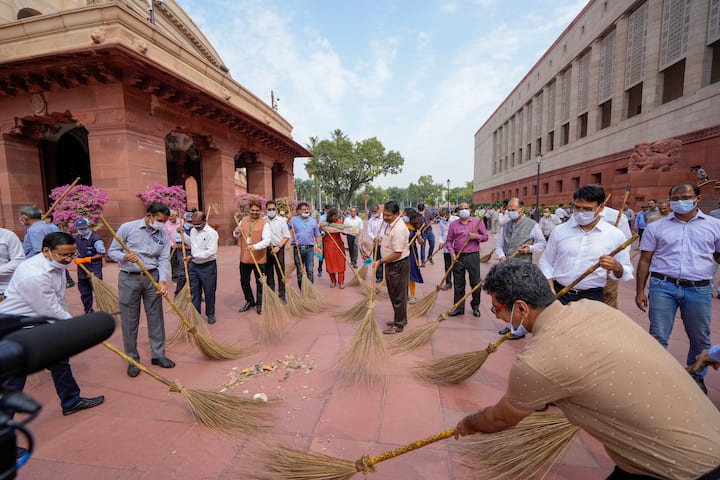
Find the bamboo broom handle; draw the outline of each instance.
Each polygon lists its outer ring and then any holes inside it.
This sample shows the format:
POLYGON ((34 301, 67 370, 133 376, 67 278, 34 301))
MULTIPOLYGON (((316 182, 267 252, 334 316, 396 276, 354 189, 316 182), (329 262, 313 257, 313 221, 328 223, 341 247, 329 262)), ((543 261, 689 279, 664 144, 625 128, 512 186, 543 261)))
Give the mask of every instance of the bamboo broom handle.
MULTIPOLYGON (((197 331, 196 327, 192 326, 174 302, 165 294, 164 298, 178 316, 190 333, 194 333, 197 331)), ((115 239, 121 246, 126 251, 129 253, 134 253, 117 234, 104 217, 100 215, 100 219, 105 226, 111 233, 115 239)), ((161 291, 161 287, 155 280, 139 258, 137 263, 136 263, 141 270, 150 281, 153 286, 156 290, 161 291)))
POLYGON ((181 246, 183 257, 183 264, 186 282, 186 293, 188 302, 192 302, 192 296, 190 284, 188 265, 185 259, 187 254, 186 253, 185 239, 184 228, 184 219, 181 222, 181 246))
MULTIPOLYGON (((624 207, 625 203, 627 203, 630 193, 631 188, 630 184, 627 184, 626 186, 624 198, 622 203, 621 208, 624 207)), ((621 219, 620 215, 623 215, 622 210, 620 210, 619 209, 617 218, 616 218, 614 226, 617 228, 619 225, 621 219)))
MULTIPOLYGON (((597 262, 583 273, 576 279, 568 285, 564 287, 561 291, 556 294, 556 298, 560 298, 566 294, 576 285, 600 267, 600 262, 597 262)), ((636 234, 635 234, 624 242, 614 250, 607 255, 613 256, 613 257, 633 243, 633 242, 640 237, 636 234)))
POLYGON ((106 341, 103 341, 102 344, 111 351, 113 352, 129 363, 148 375, 157 380, 163 383, 168 386, 172 386, 173 382, 153 372, 143 365, 127 355, 123 352, 118 349, 113 345, 106 341))
POLYGON ((95 275, 91 272, 82 264, 75 264, 80 268, 90 277, 94 277, 95 275))
POLYGON ((344 259, 346 263, 352 271, 354 275, 357 275, 357 269, 355 269, 352 265, 345 252, 345 249, 341 247, 340 246, 333 236, 328 233, 330 232, 326 232, 326 233, 333 242, 337 248, 341 251, 344 259))
POLYGON ((383 461, 391 459, 398 456, 423 447, 428 445, 454 436, 456 432, 455 428, 446 430, 420 440, 415 441, 406 445, 389 451, 376 456, 364 456, 357 462, 358 470, 362 472, 366 472, 371 467, 383 461))
POLYGON ((206 214, 205 219, 206 223, 210 224, 209 223, 210 214, 212 207, 212 205, 209 205, 206 214))
POLYGON ((518 255, 519 253, 520 248, 523 248, 530 245, 530 241, 528 241, 523 244, 509 257, 506 259, 508 260, 512 259, 518 255))
POLYGON ((512 336, 512 332, 508 332, 495 342, 494 343, 490 343, 486 349, 484 350, 489 354, 495 352, 501 344, 507 340, 512 336))
POLYGON ((69 193, 72 188, 80 181, 81 177, 77 177, 67 188, 61 195, 41 217, 41 220, 45 220, 54 210, 57 206, 69 193))
POLYGON ((469 297, 475 292, 482 287, 485 281, 481 281, 473 287, 460 299, 449 309, 438 317, 438 321, 442 321, 446 319, 452 311, 459 307, 469 297))
MULTIPOLYGON (((452 270, 466 247, 469 243, 470 239, 470 234, 468 234, 468 237, 456 255, 453 255, 453 259, 450 266, 441 279, 441 280, 436 288, 439 291, 444 283, 445 283, 449 274, 452 270)), ((480 221, 478 223, 471 233, 477 233, 477 230, 480 225, 480 221)))
POLYGON ((439 246, 433 253, 426 258, 425 262, 422 263, 422 267, 423 266, 437 253, 442 249, 439 246))
MULTIPOLYGON (((278 269, 280 272, 283 282, 283 283, 287 284, 287 279, 285 274, 282 268, 278 268, 278 269)), ((276 253, 272 252, 272 249, 271 252, 273 256, 275 259, 276 264, 280 267, 280 264, 279 259, 276 253)))
MULTIPOLYGON (((293 224, 293 228, 288 228, 293 238, 295 244, 295 248, 297 255, 301 268, 301 270, 304 276, 307 276, 307 272, 304 263, 303 259, 300 252, 300 246, 297 239, 293 224)), ((288 210, 288 217, 289 215, 288 223, 292 223, 292 220, 295 215, 290 214, 290 206, 289 201, 286 200, 286 206, 288 210)))

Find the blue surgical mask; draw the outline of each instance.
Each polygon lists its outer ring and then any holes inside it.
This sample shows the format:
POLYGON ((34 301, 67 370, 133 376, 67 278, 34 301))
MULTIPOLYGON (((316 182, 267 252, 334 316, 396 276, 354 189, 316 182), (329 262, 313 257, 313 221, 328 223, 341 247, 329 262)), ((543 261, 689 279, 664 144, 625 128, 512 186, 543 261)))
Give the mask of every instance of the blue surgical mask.
POLYGON ((689 200, 670 201, 670 206, 672 210, 676 213, 681 214, 686 214, 691 212, 695 207, 695 202, 694 198, 689 200))
POLYGON ((459 212, 459 217, 462 219, 466 219, 470 217, 470 210, 468 209, 461 209, 459 212))
POLYGON ((65 271, 68 268, 69 264, 64 264, 53 260, 48 261, 50 262, 51 266, 61 271, 65 271))
POLYGON ((573 212, 573 218, 578 225, 583 226, 588 225, 594 221, 596 217, 596 212, 573 212))
POLYGON ((519 212, 515 211, 508 211, 508 216, 511 220, 515 220, 519 218, 519 212))
POLYGON ((408 222, 410 221, 408 216, 402 216, 402 220, 406 223, 410 223, 408 222))
POLYGON ((522 319, 520 324, 516 329, 513 325, 512 320, 514 313, 515 304, 514 303, 511 312, 510 320, 508 324, 508 328, 510 328, 512 334, 518 336, 523 336, 530 332, 528 332, 523 325, 524 319, 523 320, 522 319))
POLYGON ((275 217, 277 213, 275 210, 268 210, 267 213, 267 217, 271 219, 275 217))

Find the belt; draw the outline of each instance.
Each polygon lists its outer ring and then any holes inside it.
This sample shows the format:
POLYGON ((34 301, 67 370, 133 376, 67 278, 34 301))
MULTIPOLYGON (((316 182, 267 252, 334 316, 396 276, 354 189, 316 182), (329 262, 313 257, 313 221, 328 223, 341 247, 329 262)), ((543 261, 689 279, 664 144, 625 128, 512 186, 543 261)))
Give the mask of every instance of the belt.
MULTIPOLYGON (((130 272, 122 270, 121 271, 121 272, 129 275, 141 275, 145 274, 141 271, 137 272, 130 272)), ((146 270, 150 273, 153 273, 157 271, 157 268, 152 268, 154 269, 150 269, 146 270)))
MULTIPOLYGON (((591 288, 583 290, 575 289, 568 289, 567 295, 581 296, 587 294, 603 292, 605 287, 594 287, 596 288, 591 288)), ((563 290, 566 287, 556 281, 554 281, 556 290, 557 291, 563 290)))
POLYGON ((673 284, 676 286, 687 287, 700 287, 709 285, 712 282, 709 280, 704 280, 694 281, 678 279, 655 272, 651 272, 651 276, 673 284))
POLYGON ((303 249, 313 248, 316 246, 312 245, 300 245, 300 247, 298 248, 303 249))

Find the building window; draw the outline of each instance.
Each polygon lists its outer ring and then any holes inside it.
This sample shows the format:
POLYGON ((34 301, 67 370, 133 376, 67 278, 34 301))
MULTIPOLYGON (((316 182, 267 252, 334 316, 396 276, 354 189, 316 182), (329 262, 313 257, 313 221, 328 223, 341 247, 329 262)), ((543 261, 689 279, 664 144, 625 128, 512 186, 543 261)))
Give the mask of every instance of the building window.
POLYGON ((511 167, 514 167, 515 165, 515 152, 512 152, 511 157, 511 167))
POLYGON ((573 191, 573 192, 577 191, 580 187, 580 177, 572 177, 573 191))
POLYGON ((628 173, 628 168, 626 167, 624 168, 622 168, 616 169, 616 175, 623 175, 628 173))
POLYGON ((523 196, 527 196, 528 195, 527 186, 523 187, 523 196))
POLYGON ((548 151, 550 151, 554 150, 554 131, 552 131, 548 133, 548 151))
POLYGON ((570 127, 569 122, 562 125, 562 132, 561 145, 567 145, 569 142, 569 135, 570 137, 569 127, 570 127))
POLYGON ((586 112, 578 117, 578 140, 587 136, 588 120, 588 113, 586 112))
POLYGON ((519 163, 521 164, 523 160, 523 149, 521 146, 518 151, 518 155, 519 163))
POLYGON ((558 193, 562 193, 563 191, 563 181, 561 180, 557 180, 556 183, 556 192, 558 193))
POLYGON ((628 90, 626 92, 628 108, 627 113, 627 118, 630 118, 634 116, 639 115, 642 111, 642 101, 643 83, 641 82, 628 90))
POLYGON ((711 62, 710 67, 710 74, 709 85, 720 81, 720 40, 713 42, 709 47, 710 51, 711 62))
POLYGON ((542 138, 538 138, 536 141, 536 154, 541 153, 542 151, 542 138))
POLYGON ((662 105, 676 99, 682 97, 683 93, 685 66, 685 59, 680 61, 669 67, 662 72, 663 76, 662 105))
POLYGON ((526 157, 526 161, 529 161, 531 157, 531 149, 532 145, 530 144, 527 145, 526 157))
POLYGON ((542 191, 543 195, 547 195, 549 192, 549 183, 546 182, 542 184, 542 191))
POLYGON ((532 188, 532 195, 535 196, 537 195, 537 185, 533 185, 532 188))
POLYGON ((612 104, 612 100, 609 100, 600 105, 600 130, 604 129, 610 126, 611 122, 612 104))
POLYGON ((591 175, 591 183, 594 184, 602 184, 602 174, 600 173, 594 173, 592 174, 591 175))
POLYGON ((519 188, 516 188, 515 191, 515 197, 519 197, 519 188))

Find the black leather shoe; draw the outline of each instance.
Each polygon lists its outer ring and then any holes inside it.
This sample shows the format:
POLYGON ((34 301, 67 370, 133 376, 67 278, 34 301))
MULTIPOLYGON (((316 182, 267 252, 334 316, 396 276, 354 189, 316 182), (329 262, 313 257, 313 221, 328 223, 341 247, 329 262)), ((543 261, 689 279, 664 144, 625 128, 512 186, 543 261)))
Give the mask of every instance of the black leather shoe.
POLYGON ((403 331, 403 327, 400 327, 393 324, 393 326, 387 329, 382 332, 384 334, 393 334, 400 333, 403 331))
POLYGON ((694 379, 699 388, 700 388, 707 396, 708 392, 707 388, 704 382, 704 378, 702 377, 694 377, 694 379))
POLYGON ((255 306, 255 303, 251 302, 246 302, 239 310, 239 312, 244 312, 248 310, 252 307, 255 306))
POLYGON ((127 375, 132 378, 137 377, 140 373, 140 369, 133 365, 129 365, 127 371, 127 375))
POLYGON ((431 265, 434 265, 434 260, 431 258, 429 258, 428 261, 431 265))
POLYGON ((505 327, 505 328, 499 331, 498 333, 501 335, 505 335, 511 331, 509 327, 505 327))
POLYGON ((441 290, 446 291, 452 288, 452 285, 450 284, 444 284, 441 288, 441 290))
POLYGON ((524 338, 525 337, 524 333, 523 335, 517 335, 513 334, 508 337, 508 340, 516 340, 524 338))
POLYGON ((66 283, 66 288, 71 288, 75 286, 76 284, 77 283, 71 280, 66 283))
POLYGON ((104 396, 97 396, 99 397, 87 398, 82 398, 72 407, 67 409, 63 409, 63 415, 65 416, 70 415, 82 410, 92 408, 98 406, 104 402, 104 396))
POLYGON ((472 313, 474 317, 481 317, 481 313, 479 308, 473 308, 473 309, 472 313))
POLYGON ((447 315, 451 317, 457 316, 464 315, 464 310, 458 309, 456 309, 447 315))
POLYGON ((261 303, 258 303, 256 306, 256 308, 257 314, 261 314, 262 312, 262 307, 261 303))
POLYGON ((208 315, 208 324, 214 324, 216 323, 216 319, 215 315, 208 315))
POLYGON ((394 321, 389 321, 385 323, 387 324, 385 325, 389 326, 393 326, 395 325, 394 321))
POLYGON ((175 366, 175 362, 174 362, 165 356, 157 358, 153 358, 151 361, 152 365, 156 365, 161 367, 162 368, 174 368, 175 366))

